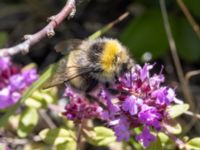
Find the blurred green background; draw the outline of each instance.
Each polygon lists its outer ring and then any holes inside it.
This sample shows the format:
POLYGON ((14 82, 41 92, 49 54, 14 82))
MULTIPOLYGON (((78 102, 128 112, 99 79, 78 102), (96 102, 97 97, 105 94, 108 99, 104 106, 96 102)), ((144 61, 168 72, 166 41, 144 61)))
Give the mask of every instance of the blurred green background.
MULTIPOLYGON (((92 33, 99 29, 104 25, 114 19, 128 9, 131 13, 131 16, 127 19, 115 27, 115 28, 106 34, 109 36, 119 38, 125 45, 129 47, 135 57, 138 61, 142 60, 142 56, 147 52, 151 53, 153 59, 161 58, 167 54, 168 50, 168 45, 164 29, 158 1, 132 0, 117 0, 114 2, 110 0, 96 0, 90 1, 86 0, 82 0, 78 7, 76 16, 72 20, 64 22, 57 30, 56 36, 50 40, 45 40, 34 47, 41 53, 35 52, 31 53, 32 58, 47 56, 55 43, 61 39, 80 38, 85 38, 92 33)), ((0 5, 0 46, 7 46, 19 42, 24 34, 33 33, 44 26, 46 23, 46 18, 56 13, 61 9, 65 2, 64 0, 1 0, 0 5)), ((167 0, 167 6, 170 19, 170 23, 173 29, 173 34, 175 38, 179 54, 182 60, 191 64, 200 62, 200 43, 198 38, 192 29, 175 1, 171 0, 167 0)), ((200 17, 200 12, 199 8, 200 4, 200 0, 183 0, 197 21, 200 17)), ((40 63, 39 60, 35 59, 40 63)))
MULTIPOLYGON (((56 36, 52 39, 48 39, 44 40, 35 46, 34 47, 25 59, 21 60, 21 63, 26 63, 29 61, 35 61, 40 65, 46 66, 50 61, 54 61, 58 55, 52 55, 54 45, 59 41, 63 39, 78 38, 84 39, 92 33, 96 31, 106 24, 118 17, 121 14, 127 10, 131 12, 129 18, 120 23, 108 32, 106 36, 118 38, 130 49, 134 57, 137 61, 141 62, 153 59, 156 60, 164 60, 169 54, 169 50, 159 5, 159 1, 131 0, 115 0, 114 2, 110 0, 82 0, 77 9, 77 13, 72 20, 66 20, 56 31, 56 36)), ((47 17, 57 13, 66 2, 62 0, 1 0, 0 5, 0 46, 9 46, 17 43, 21 41, 24 34, 33 33, 42 28, 46 23, 47 17)), ((200 61, 200 42, 197 36, 194 32, 181 11, 176 2, 172 0, 168 0, 167 4, 170 20, 170 24, 172 27, 179 55, 183 63, 190 65, 199 65, 200 61)), ((183 0, 196 20, 198 21, 200 17, 200 12, 199 8, 200 4, 200 0, 183 0)))
MULTIPOLYGON (((165 32, 159 4, 159 1, 139 0, 82 0, 77 8, 77 12, 74 18, 69 20, 66 19, 56 30, 56 35, 50 39, 46 38, 32 47, 30 51, 27 55, 18 54, 13 57, 14 61, 23 65, 33 62, 37 63, 39 71, 42 71, 52 63, 60 59, 62 56, 54 51, 54 47, 58 42, 67 39, 77 38, 84 39, 118 17, 119 16, 126 11, 130 11, 130 16, 118 24, 104 35, 105 36, 119 39, 123 44, 129 48, 132 55, 137 62, 142 64, 147 61, 152 63, 156 62, 158 66, 157 70, 160 70, 163 64, 165 67, 164 72, 169 85, 177 89, 178 97, 183 99, 177 77, 176 73, 165 32)), ((8 47, 16 44, 22 41, 22 37, 26 34, 31 34, 36 32, 45 26, 47 18, 59 12, 66 2, 65 0, 0 0, 0 47, 8 47)), ((200 68, 200 40, 191 27, 175 0, 167 0, 167 7, 170 23, 175 40, 179 57, 180 58, 184 73, 200 68)), ((197 23, 200 24, 200 0, 183 0, 197 23)), ((190 81, 190 86, 194 99, 194 104, 198 106, 198 100, 200 100, 200 80, 199 76, 194 76, 190 81)), ((198 126, 194 126, 188 134, 194 136, 200 134, 198 126)), ((191 118, 185 118, 185 122, 190 121, 191 118)))
MULTIPOLYGON (((172 57, 170 52, 159 4, 159 1, 133 0, 117 0, 113 1, 109 0, 81 0, 77 8, 77 12, 74 18, 69 20, 66 19, 56 30, 56 35, 50 39, 46 38, 32 47, 30 51, 27 55, 18 54, 13 57, 15 61, 23 65, 33 62, 38 63, 39 70, 43 70, 50 64, 60 59, 61 55, 55 52, 54 47, 58 42, 67 39, 77 38, 84 39, 110 22, 114 20, 126 11, 130 12, 129 16, 121 22, 116 25, 103 36, 111 37, 119 39, 123 44, 129 48, 134 59, 139 63, 143 63, 147 61, 152 62, 157 62, 159 71, 162 65, 166 66, 164 72, 166 75, 168 80, 173 87, 179 87, 177 80, 176 71, 174 67, 172 57)), ((59 12, 65 4, 66 0, 0 0, 0 47, 8 47, 16 44, 22 41, 25 34, 31 34, 36 32, 42 28, 47 24, 47 18, 59 12)), ((166 2, 170 23, 177 47, 177 50, 185 73, 192 70, 200 69, 200 40, 183 14, 176 1, 172 0, 167 0, 166 2)), ((197 23, 200 21, 200 0, 183 0, 197 23)), ((200 80, 198 76, 194 76, 191 80, 192 85, 195 85, 194 92, 200 90, 195 86, 200 84, 200 80)))
MULTIPOLYGON (((175 72, 164 27, 159 4, 159 1, 133 0, 117 0, 113 1, 109 0, 81 0, 81 2, 78 6, 76 15, 73 19, 69 20, 66 19, 56 30, 56 35, 51 39, 45 39, 32 47, 30 52, 25 56, 18 54, 13 58, 19 63, 26 64, 33 61, 37 63, 40 70, 42 70, 52 63, 58 60, 62 56, 54 51, 54 46, 60 41, 66 39, 77 38, 84 39, 107 24, 115 19, 126 11, 130 12, 130 16, 118 24, 103 36, 117 38, 130 49, 132 55, 138 63, 143 63, 146 61, 154 61, 165 66, 165 71, 169 78, 176 79, 175 72)), ((59 12, 64 5, 66 1, 64 0, 1 0, 0 5, 0 47, 7 47, 19 43, 22 39, 23 35, 34 33, 46 25, 47 18, 59 12)), ((200 40, 192 29, 175 0, 167 0, 167 8, 169 17, 179 56, 185 73, 192 70, 198 69, 200 65, 200 40)), ((199 22, 200 18, 200 12, 199 8, 200 4, 200 0, 183 0, 196 21, 199 22)), ((195 77, 190 81, 196 84, 200 84, 199 78, 195 77)))

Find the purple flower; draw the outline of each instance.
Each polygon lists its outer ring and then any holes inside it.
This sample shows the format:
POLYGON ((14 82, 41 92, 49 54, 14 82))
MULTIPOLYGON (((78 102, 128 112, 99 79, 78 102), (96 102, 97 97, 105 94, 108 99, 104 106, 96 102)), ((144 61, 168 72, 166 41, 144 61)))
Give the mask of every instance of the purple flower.
POLYGON ((74 99, 75 93, 74 95, 74 91, 69 87, 66 87, 65 91, 63 95, 64 96, 68 97, 72 99, 74 99))
POLYGON ((160 105, 168 105, 172 102, 173 102, 175 98, 175 94, 173 90, 170 88, 164 87, 162 87, 158 89, 154 91, 153 91, 151 95, 152 95, 152 97, 156 99, 156 103, 160 105))
POLYGON ((138 107, 136 101, 136 97, 132 95, 132 96, 127 97, 123 103, 122 105, 122 109, 125 111, 127 111, 132 115, 134 115, 138 113, 138 107))
POLYGON ((159 88, 160 84, 164 82, 165 78, 162 74, 158 74, 160 75, 155 75, 151 77, 150 77, 149 81, 150 87, 155 88, 159 88))
POLYGON ((7 57, 5 58, 0 58, 0 64, 2 67, 0 70, 0 100, 1 106, 0 104, 0 109, 4 109, 16 103, 21 97, 22 92, 33 82, 38 78, 38 76, 35 69, 30 69, 23 72, 22 73, 19 67, 18 67, 9 60, 11 59, 7 57))
POLYGON ((10 107, 9 106, 14 104, 20 99, 21 95, 21 94, 17 92, 13 92, 11 91, 11 87, 9 86, 10 87, 6 87, 0 90, 0 100, 1 102, 0 109, 5 109, 6 107, 10 107))
POLYGON ((31 85, 32 83, 38 79, 38 76, 37 71, 34 67, 33 69, 27 70, 23 72, 22 71, 22 75, 24 79, 27 86, 31 85))
POLYGON ((149 143, 155 141, 156 139, 154 135, 150 133, 149 128, 148 127, 144 127, 144 128, 141 134, 140 134, 136 136, 136 140, 142 143, 145 148, 147 148, 149 145, 149 143))
POLYGON ((149 69, 150 71, 153 67, 153 65, 145 64, 143 68, 142 68, 139 66, 137 66, 138 70, 139 70, 139 74, 141 81, 143 81, 148 78, 149 78, 149 69))
MULTIPOLYGON (((63 116, 64 115, 68 118, 66 119, 72 120, 77 123, 82 121, 86 119, 100 118, 100 114, 102 113, 102 108, 96 104, 90 104, 86 101, 80 97, 75 97, 77 98, 72 100, 74 101, 70 101, 70 103, 66 105, 65 110, 65 112, 63 112, 63 116)), ((74 97, 73 95, 72 97, 74 97)))
POLYGON ((118 105, 112 103, 112 98, 110 94, 110 93, 105 90, 101 90, 99 95, 101 99, 102 98, 106 100, 106 103, 108 108, 108 112, 110 116, 111 116, 116 113, 120 110, 118 106, 118 105))
POLYGON ((11 62, 9 57, 3 57, 5 58, 1 58, 0 61, 0 67, 1 65, 0 70, 1 71, 8 69, 11 65, 11 62))
POLYGON ((129 128, 130 124, 129 123, 125 117, 121 117, 118 122, 113 128, 115 132, 116 137, 117 135, 117 140, 120 141, 124 140, 127 141, 129 140, 131 134, 130 133, 129 128))
POLYGON ((175 100, 176 99, 175 95, 176 97, 174 90, 172 88, 168 88, 166 98, 168 102, 168 104, 169 104, 175 100))
MULTIPOLYGON (((87 112, 87 107, 93 107, 93 104, 90 104, 83 99, 81 99, 81 103, 79 105, 77 101, 78 94, 68 89, 66 95, 70 98, 71 102, 66 107, 66 112, 65 114, 68 118, 77 122, 77 120, 93 118, 97 117, 102 119, 103 121, 107 122, 107 125, 113 129, 118 141, 124 140, 128 141, 131 135, 134 128, 139 127, 144 127, 144 128, 141 134, 137 135, 136 139, 140 142, 146 147, 148 146, 150 142, 155 141, 156 137, 150 133, 149 128, 156 132, 160 131, 162 127, 162 123, 165 119, 166 115, 166 107, 173 102, 178 102, 174 90, 166 86, 162 86, 161 83, 163 83, 165 79, 161 73, 151 76, 150 71, 155 65, 146 64, 142 67, 137 65, 133 69, 119 77, 119 83, 112 84, 110 88, 115 89, 119 91, 119 94, 113 95, 105 88, 99 89, 99 93, 98 95, 99 101, 96 101, 103 105, 104 105, 104 109, 97 115, 93 115, 87 112), (86 117, 85 113, 90 115, 86 117)), ((97 109, 93 109, 94 113, 95 114, 96 110, 97 109)), ((98 106, 96 104, 95 108, 98 106)))
POLYGON ((0 109, 4 109, 5 107, 9 106, 10 100, 9 102, 10 98, 10 90, 7 88, 3 88, 5 89, 1 89, 0 92, 0 98, 1 102, 0 109))
POLYGON ((18 74, 11 76, 9 80, 11 81, 9 83, 12 88, 13 92, 15 90, 21 90, 25 88, 26 87, 26 83, 24 82, 24 78, 21 74, 18 74))
POLYGON ((138 117, 141 122, 141 123, 145 124, 149 126, 153 126, 155 129, 159 131, 160 129, 160 123, 159 119, 160 120, 162 116, 161 115, 157 110, 155 107, 151 107, 147 105, 143 105, 142 108, 142 110, 138 113, 138 117))
POLYGON ((137 80, 137 75, 134 71, 132 68, 131 73, 124 74, 122 77, 119 77, 119 81, 122 83, 120 84, 126 87, 128 86, 129 88, 133 86, 133 82, 137 80))

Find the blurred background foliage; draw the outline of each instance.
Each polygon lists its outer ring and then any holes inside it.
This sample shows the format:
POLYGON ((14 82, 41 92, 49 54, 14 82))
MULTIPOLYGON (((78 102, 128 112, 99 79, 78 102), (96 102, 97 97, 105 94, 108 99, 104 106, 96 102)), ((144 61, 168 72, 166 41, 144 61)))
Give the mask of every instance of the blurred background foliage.
MULTIPOLYGON (((70 20, 66 20, 60 27, 56 29, 56 35, 51 39, 45 39, 34 46, 30 52, 25 56, 20 54, 16 55, 14 60, 22 64, 27 64, 30 62, 36 62, 41 70, 47 67, 51 63, 56 61, 62 56, 54 51, 54 46, 60 41, 66 39, 77 38, 84 39, 116 18, 126 11, 130 12, 129 17, 117 25, 104 36, 117 38, 130 49, 132 56, 140 63, 147 61, 156 61, 166 66, 165 70, 169 77, 175 78, 172 60, 163 24, 159 3, 159 1, 133 0, 115 0, 115 2, 108 0, 82 0, 77 9, 77 12, 74 18, 70 20)), ((23 35, 27 34, 34 33, 46 25, 47 18, 59 12, 65 3, 65 0, 1 0, 0 5, 0 47, 13 45, 19 43, 22 39, 23 35)), ((177 47, 178 53, 182 63, 184 72, 197 69, 200 64, 200 41, 188 22, 175 0, 167 0, 167 6, 170 22, 177 47)), ((183 0, 196 21, 198 22, 200 18, 200 12, 199 8, 200 4, 200 0, 183 0)), ((200 81, 195 76, 195 80, 191 79, 193 83, 200 83, 200 81)))
MULTIPOLYGON (((56 36, 52 39, 47 39, 35 46, 26 59, 20 59, 22 64, 35 60, 39 65, 46 66, 51 61, 57 60, 58 55, 53 50, 54 45, 59 41, 63 39, 78 38, 84 39, 89 35, 99 29, 104 25, 114 19, 125 11, 127 10, 131 12, 131 16, 127 19, 115 27, 115 28, 106 34, 109 36, 119 38, 131 51, 137 61, 141 62, 153 59, 163 59, 169 52, 168 45, 158 1, 132 0, 116 0, 114 3, 109 0, 95 0, 91 1, 87 0, 82 0, 77 12, 75 18, 62 24, 57 30, 56 36)), ((65 0, 18 0, 1 0, 0 5, 0 46, 8 46, 19 42, 25 33, 33 33, 43 27, 46 23, 46 18, 54 14, 60 10, 64 4, 65 0)), ((170 23, 172 27, 179 55, 183 63, 199 65, 200 61, 200 43, 198 38, 187 21, 185 17, 176 3, 176 1, 168 0, 167 5, 170 19, 170 23)), ((197 21, 200 17, 200 12, 198 6, 200 6, 200 1, 198 0, 188 1, 190 0, 183 0, 197 21)))
MULTIPOLYGON (((40 71, 43 71, 47 66, 61 58, 61 55, 55 52, 54 47, 58 42, 67 39, 77 38, 84 39, 107 24, 115 19, 126 11, 130 12, 129 17, 115 26, 112 30, 108 31, 105 36, 110 37, 117 38, 125 45, 129 48, 132 55, 138 63, 143 63, 147 61, 153 62, 157 61, 157 64, 166 66, 164 72, 167 76, 167 81, 171 86, 176 87, 180 98, 183 96, 180 93, 180 87, 176 75, 165 32, 159 4, 159 1, 137 0, 82 0, 77 9, 77 12, 74 18, 70 20, 65 20, 56 30, 56 35, 50 39, 45 39, 31 48, 30 52, 26 55, 18 54, 14 57, 14 61, 23 65, 33 62, 37 64, 40 71)), ((66 2, 65 0, 0 0, 0 47, 7 47, 18 43, 23 40, 22 37, 26 34, 32 34, 44 27, 47 23, 47 18, 59 12, 66 2)), ((177 47, 177 49, 185 74, 189 71, 199 69, 200 67, 200 40, 183 14, 175 0, 167 0, 167 6, 170 23, 177 47)), ((183 0, 196 21, 200 24, 200 0, 183 0)), ((200 97, 200 87, 198 86, 200 83, 200 78, 196 76, 190 80, 191 90, 194 96, 195 102, 198 106, 198 100, 200 97)), ((200 134, 199 128, 195 129, 196 125, 189 133, 193 136, 200 134)), ((191 118, 185 118, 186 123, 191 118)), ((160 70, 161 67, 157 69, 160 70)))
MULTIPOLYGON (((78 6, 76 15, 73 19, 69 20, 66 19, 56 30, 56 36, 50 39, 45 39, 34 46, 26 56, 19 54, 15 56, 13 60, 24 65, 34 61, 39 66, 39 70, 43 70, 50 64, 61 58, 61 55, 55 52, 54 47, 58 42, 67 39, 77 38, 84 39, 107 24, 115 19, 126 11, 130 12, 130 16, 118 24, 106 33, 105 36, 117 38, 130 49, 132 55, 138 63, 143 63, 147 61, 154 61, 165 66, 165 72, 168 79, 177 81, 174 68, 164 27, 159 4, 159 1, 133 0, 115 0, 114 2, 110 0, 81 0, 81 2, 78 6)), ((32 34, 44 27, 47 23, 47 18, 59 12, 64 5, 66 1, 64 0, 1 0, 0 5, 0 47, 7 47, 19 43, 25 34, 32 34)), ((167 0, 167 8, 171 26, 177 47, 177 50, 185 73, 192 70, 198 69, 200 65, 200 40, 191 27, 175 0, 167 0)), ((200 20, 200 12, 199 8, 200 4, 200 0, 183 0, 197 22, 200 20)), ((191 81, 194 85, 200 84, 198 77, 194 77, 191 81)), ((194 92, 200 90, 195 88, 194 92)))

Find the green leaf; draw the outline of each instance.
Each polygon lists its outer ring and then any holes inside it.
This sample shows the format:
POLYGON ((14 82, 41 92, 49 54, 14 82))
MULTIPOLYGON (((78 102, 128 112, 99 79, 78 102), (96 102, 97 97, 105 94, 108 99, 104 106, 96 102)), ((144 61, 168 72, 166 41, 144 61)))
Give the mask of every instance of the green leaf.
POLYGON ((114 132, 110 129, 102 126, 97 126, 99 127, 95 127, 94 130, 98 138, 99 137, 101 138, 109 136, 114 136, 114 132))
POLYGON ((46 101, 38 99, 36 99, 29 97, 29 98, 25 100, 25 105, 32 108, 36 108, 37 109, 46 107, 47 105, 46 101))
POLYGON ((26 108, 22 113, 20 117, 19 125, 17 131, 18 136, 21 137, 26 137, 33 129, 37 124, 38 122, 38 118, 39 120, 38 114, 36 110, 37 109, 31 108, 26 108))
POLYGON ((143 150, 143 148, 140 143, 139 143, 134 139, 136 138, 131 137, 129 141, 132 146, 137 150, 143 150))
POLYGON ((66 117, 65 116, 61 116, 63 117, 63 121, 64 125, 67 129, 73 129, 71 130, 75 129, 75 125, 73 121, 71 120, 66 119, 66 117))
POLYGON ((163 132, 159 132, 158 134, 159 140, 160 138, 161 143, 167 143, 169 141, 169 137, 164 133, 163 132))
POLYGON ((200 41, 196 34, 192 29, 192 28, 189 24, 185 18, 176 18, 178 19, 176 23, 177 29, 176 27, 176 32, 175 41, 177 46, 177 50, 180 56, 180 57, 189 62, 196 62, 200 60, 200 55, 199 50, 200 52, 200 41))
MULTIPOLYGON (((33 93, 29 98, 24 101, 26 102, 24 102, 26 106, 36 108, 45 108, 48 104, 53 103, 55 102, 57 98, 56 99, 56 94, 57 94, 56 92, 54 96, 52 93, 51 93, 44 90, 38 90, 34 92, 33 93)), ((51 87, 50 89, 52 89, 51 87)))
POLYGON ((172 138, 169 138, 169 136, 162 132, 160 132, 158 133, 158 137, 159 137, 162 144, 162 146, 164 149, 165 150, 174 150, 176 146, 176 145, 172 138))
POLYGON ((0 32, 0 47, 1 47, 7 42, 8 36, 6 32, 0 32))
POLYGON ((158 136, 156 140, 157 141, 150 143, 149 147, 145 150, 163 150, 160 138, 158 136))
POLYGON ((85 138, 88 140, 86 141, 93 145, 98 146, 106 146, 110 144, 111 143, 116 141, 116 138, 113 131, 111 129, 104 127, 98 126, 100 127, 95 127, 94 130, 89 130, 91 131, 85 130, 83 130, 85 138))
POLYGON ((157 58, 164 55, 168 47, 168 43, 166 37, 165 31, 163 26, 163 22, 160 10, 150 10, 143 14, 143 15, 133 19, 124 30, 122 33, 120 38, 123 44, 124 43, 129 48, 135 58, 141 59, 142 55, 146 52, 150 52, 152 54, 153 58, 157 58))
POLYGON ((0 128, 4 127, 7 123, 10 116, 14 114, 17 108, 23 103, 24 103, 24 101, 30 97, 32 93, 41 87, 50 77, 55 68, 55 65, 51 65, 40 77, 37 81, 33 83, 31 87, 25 92, 24 93, 24 94, 21 99, 21 100, 18 101, 14 106, 10 107, 6 113, 1 117, 0 122, 0 128))
POLYGON ((52 149, 47 145, 43 143, 35 142, 33 143, 28 143, 24 145, 23 150, 45 150, 52 149))
POLYGON ((113 131, 111 129, 104 127, 98 126, 100 127, 95 127, 94 130, 96 134, 97 145, 99 146, 108 145, 116 140, 116 138, 113 131))
POLYGON ((173 134, 180 134, 182 132, 182 128, 180 124, 176 121, 174 120, 168 120, 167 123, 164 124, 165 129, 170 133, 173 134))
POLYGON ((191 150, 199 150, 200 148, 200 137, 197 137, 192 139, 186 143, 186 147, 191 150))
POLYGON ((44 141, 45 142, 48 144, 56 145, 65 143, 66 142, 74 141, 73 136, 73 135, 72 131, 64 129, 65 128, 57 128, 53 129, 45 129, 40 132, 39 135, 44 141))
POLYGON ((66 142, 62 144, 59 144, 56 146, 56 150, 76 150, 76 146, 77 146, 75 141, 69 141, 71 142, 66 142))
POLYGON ((175 118, 181 115, 189 109, 189 105, 187 104, 176 104, 178 105, 169 106, 166 111, 167 111, 169 118, 175 118))

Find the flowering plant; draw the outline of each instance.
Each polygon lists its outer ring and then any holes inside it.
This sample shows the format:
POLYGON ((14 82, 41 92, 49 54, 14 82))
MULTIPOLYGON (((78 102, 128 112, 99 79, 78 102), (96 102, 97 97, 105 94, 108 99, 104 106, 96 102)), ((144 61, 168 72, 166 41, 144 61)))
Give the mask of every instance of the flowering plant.
MULTIPOLYGON (((161 10, 172 56, 184 98, 191 106, 191 111, 188 111, 189 105, 176 98, 175 89, 171 87, 164 85, 165 77, 162 73, 162 68, 159 74, 153 74, 154 64, 135 65, 129 72, 124 72, 124 74, 118 78, 116 82, 111 82, 109 88, 101 84, 91 96, 97 100, 91 101, 81 94, 69 86, 65 87, 64 98, 61 96, 64 88, 56 87, 46 90, 43 89, 43 85, 47 82, 54 73, 57 64, 53 64, 48 67, 46 71, 39 76, 35 68, 24 68, 13 63, 10 57, 20 52, 27 53, 33 45, 40 42, 44 38, 54 36, 56 28, 64 21, 66 17, 72 18, 76 11, 76 5, 79 4, 79 0, 68 0, 60 12, 49 18, 47 25, 35 33, 25 35, 23 41, 15 46, 0 49, 0 149, 22 149, 26 150, 41 149, 73 150, 94 149, 93 146, 101 147, 97 149, 122 150, 128 150, 132 149, 143 150, 158 150, 162 149, 169 150, 175 150, 179 149, 188 150, 189 149, 200 150, 200 138, 196 137, 191 139, 185 135, 188 129, 198 126, 198 121, 194 126, 195 118, 200 118, 199 115, 194 113, 195 108, 193 104, 188 82, 189 78, 194 75, 200 72, 195 70, 192 74, 187 74, 185 79, 176 51, 176 45, 170 32, 170 27, 164 2, 164 0, 160 0, 161 10), (183 123, 189 120, 186 115, 180 124, 174 119, 182 114, 189 115, 193 117, 192 121, 187 126, 183 123), (182 130, 182 123, 184 126, 184 133, 182 130)), ((156 7, 152 9, 149 4, 141 5, 142 3, 135 5, 128 2, 121 1, 116 4, 129 4, 127 8, 131 8, 132 12, 136 14, 136 18, 125 27, 123 32, 120 36, 122 42, 130 49, 134 49, 134 53, 135 59, 139 59, 146 62, 165 53, 168 48, 162 26, 160 26, 160 12, 158 12, 156 7), (147 38, 147 44, 143 44, 143 39, 147 38)), ((179 30, 175 32, 178 38, 177 42, 178 48, 183 60, 198 60, 198 56, 194 52, 198 45, 194 46, 195 42, 200 43, 192 36, 193 32, 188 29, 182 17, 177 25, 171 17, 172 25, 179 30), (193 50, 194 55, 188 56, 183 51, 193 50)), ((104 34, 114 26, 128 16, 128 11, 104 27, 87 38, 93 40, 104 34)), ((37 58, 46 58, 42 62, 44 67, 52 58, 57 59, 45 50, 42 54, 47 54, 47 56, 38 57, 41 53, 36 54, 37 58)), ((6 44, 4 40, 7 39, 7 33, 3 31, 0 34, 0 46, 6 44)), ((190 14, 182 1, 176 1, 183 4, 181 6, 192 21, 190 14)), ((102 6, 92 3, 88 10, 98 9, 102 6)), ((82 32, 77 26, 72 23, 73 31, 77 27, 77 33, 82 32)), ((36 5, 31 2, 31 8, 43 4, 36 1, 36 5)), ((10 34, 10 27, 5 26, 7 21, 1 21, 10 34)), ((96 16, 92 13, 87 13, 87 15, 79 15, 79 17, 84 16, 96 16)), ((37 17, 34 13, 34 18, 39 21, 44 15, 37 17)), ((66 33, 63 25, 59 33, 66 33)), ((13 7, 11 7, 12 13, 9 12, 8 18, 14 18, 10 16, 13 12, 13 7)), ((19 25, 13 33, 19 33, 19 25)), ((117 8, 118 5, 114 5, 107 9, 117 8)), ((55 43, 59 40, 52 39, 51 43, 55 43)), ((173 7, 173 11, 177 14, 178 10, 173 7)), ((125 9, 125 5, 119 8, 125 9)), ((25 24, 29 23, 25 18, 25 24)), ((1 19, 5 18, 3 13, 1 19)), ((69 33, 69 37, 74 36, 69 33)), ((177 17, 182 15, 173 15, 177 17)), ((77 48, 76 46, 70 49, 77 48)), ((167 68, 166 71, 171 70, 167 68)))
POLYGON ((0 67, 1 65, 0 72, 0 103, 1 101, 0 109, 4 109, 14 104, 21 98, 23 91, 29 87, 33 82, 37 80, 38 77, 36 69, 34 68, 23 70, 22 69, 22 68, 12 63, 9 57, 3 57, 5 58, 0 58, 0 67))
POLYGON ((99 105, 97 103, 89 104, 87 100, 71 90, 68 86, 66 89, 65 94, 70 99, 70 103, 66 105, 64 115, 68 118, 66 119, 72 120, 77 123, 81 123, 81 121, 85 119, 89 119, 98 118, 106 122, 107 126, 112 128, 116 136, 118 141, 124 140, 129 141, 130 137, 135 135, 135 139, 141 143, 142 143, 144 147, 148 147, 149 143, 156 140, 156 135, 151 133, 151 129, 156 134, 164 128, 162 124, 168 119, 168 115, 166 111, 166 108, 173 103, 177 102, 182 103, 176 98, 174 90, 169 87, 160 85, 164 82, 164 77, 161 73, 151 76, 150 71, 155 65, 146 64, 142 67, 138 64, 131 71, 126 73, 118 79, 119 83, 112 85, 112 88, 119 92, 117 93, 119 94, 113 95, 105 88, 99 89, 99 95, 95 95, 99 97, 99 103, 104 103, 104 109, 99 105), (138 134, 134 133, 133 129, 138 127, 142 127, 142 132, 138 134))

